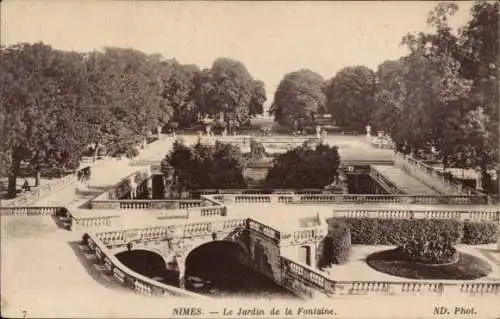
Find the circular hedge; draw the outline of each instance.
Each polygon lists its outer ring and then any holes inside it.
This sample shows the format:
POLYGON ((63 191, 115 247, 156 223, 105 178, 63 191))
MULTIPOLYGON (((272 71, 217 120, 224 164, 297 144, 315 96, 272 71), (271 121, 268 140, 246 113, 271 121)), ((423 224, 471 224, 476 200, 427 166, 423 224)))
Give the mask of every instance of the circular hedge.
POLYGON ((416 262, 403 253, 401 249, 396 249, 380 251, 372 254, 367 257, 367 262, 370 267, 378 271, 395 276, 413 279, 469 280, 481 278, 489 274, 493 270, 488 262, 477 257, 460 252, 458 252, 458 261, 440 265, 432 264, 428 264, 416 262))

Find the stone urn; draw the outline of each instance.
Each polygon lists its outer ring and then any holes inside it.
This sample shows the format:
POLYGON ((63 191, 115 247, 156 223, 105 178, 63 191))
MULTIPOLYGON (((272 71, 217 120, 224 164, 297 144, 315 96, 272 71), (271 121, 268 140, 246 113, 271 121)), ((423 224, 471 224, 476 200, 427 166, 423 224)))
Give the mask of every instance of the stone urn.
POLYGON ((211 136, 211 125, 206 125, 205 128, 206 136, 211 136))

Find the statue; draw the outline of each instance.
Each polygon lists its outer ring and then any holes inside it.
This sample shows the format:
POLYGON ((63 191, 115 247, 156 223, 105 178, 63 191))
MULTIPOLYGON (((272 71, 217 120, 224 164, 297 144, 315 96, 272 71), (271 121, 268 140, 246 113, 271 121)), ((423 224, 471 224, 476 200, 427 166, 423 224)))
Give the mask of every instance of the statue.
POLYGON ((366 132, 366 136, 369 137, 370 137, 371 133, 370 135, 371 131, 371 127, 368 123, 368 126, 367 124, 365 128, 366 132))
POLYGON ((317 138, 321 138, 321 126, 317 125, 316 128, 316 136, 317 138))

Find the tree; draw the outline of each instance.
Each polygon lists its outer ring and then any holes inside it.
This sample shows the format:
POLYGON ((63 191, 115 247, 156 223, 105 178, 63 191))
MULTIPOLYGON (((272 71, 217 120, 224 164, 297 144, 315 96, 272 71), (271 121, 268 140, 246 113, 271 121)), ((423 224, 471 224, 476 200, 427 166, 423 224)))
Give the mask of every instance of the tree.
POLYGON ((173 121, 175 121, 185 126, 193 124, 197 119, 197 111, 195 107, 195 84, 194 79, 200 71, 198 67, 194 65, 181 65, 175 60, 168 63, 163 63, 162 72, 160 76, 164 78, 163 83, 162 96, 164 100, 163 102, 172 109, 165 111, 173 121))
POLYGON ((381 130, 393 136, 398 129, 399 118, 403 105, 403 99, 406 93, 402 84, 403 60, 397 60, 395 61, 386 61, 379 65, 377 70, 376 77, 378 82, 375 97, 375 108, 369 121, 369 124, 373 127, 375 131, 381 130))
POLYGON ((1 47, 0 84, 0 100, 2 119, 2 148, 10 158, 8 162, 10 166, 9 170, 8 195, 15 196, 16 190, 16 181, 23 160, 36 172, 36 185, 39 184, 41 169, 56 166, 63 168, 73 168, 77 166, 80 154, 85 143, 86 127, 77 120, 79 112, 84 81, 82 81, 83 59, 81 55, 77 53, 54 50, 49 46, 42 43, 28 44, 24 43, 8 47, 1 47))
POLYGON ((359 131, 363 131, 365 127, 369 122, 371 116, 375 108, 376 77, 374 72, 365 66, 357 66, 353 67, 348 67, 340 70, 332 80, 327 90, 327 108, 339 126, 359 131))
POLYGON ((259 80, 254 80, 253 83, 253 89, 251 98, 250 102, 250 106, 249 115, 252 116, 262 114, 264 110, 264 103, 265 103, 267 99, 266 95, 265 86, 263 82, 259 80))
POLYGON ((187 189, 211 189, 240 188, 245 187, 245 183, 243 175, 244 162, 242 154, 238 147, 228 144, 217 142, 215 146, 198 143, 191 148, 179 142, 175 142, 172 151, 167 155, 165 159, 174 170, 174 178, 180 191, 187 189))
POLYGON ((253 79, 246 68, 241 62, 227 58, 218 58, 213 64, 210 70, 201 75, 202 82, 198 90, 198 100, 201 101, 204 113, 222 120, 230 132, 241 123, 246 121, 252 113, 250 107, 251 100, 254 93, 255 84, 253 79))
POLYGON ((162 83, 159 71, 163 71, 161 59, 157 56, 149 56, 139 51, 129 49, 107 48, 102 52, 91 52, 86 59, 89 88, 86 103, 88 113, 84 115, 94 127, 91 138, 96 146, 105 145, 109 155, 115 156, 122 155, 133 156, 137 153, 136 146, 147 138, 148 134, 156 128, 158 124, 166 122, 169 116, 162 107, 163 103, 161 95, 162 83))
POLYGON ((304 142, 304 144, 277 157, 274 161, 273 166, 269 171, 266 177, 265 183, 266 187, 273 188, 291 188, 295 189, 308 188, 322 188, 332 183, 338 175, 337 171, 341 161, 337 146, 330 147, 329 145, 321 144, 314 146, 304 142))
POLYGON ((461 58, 461 71, 464 76, 472 81, 471 95, 469 100, 470 110, 466 118, 469 124, 468 134, 477 135, 470 133, 470 128, 475 127, 474 122, 478 123, 483 122, 484 128, 480 128, 481 141, 475 141, 473 154, 477 154, 477 159, 470 162, 480 163, 484 176, 486 167, 496 166, 496 170, 500 170, 499 165, 498 152, 493 150, 498 149, 499 141, 498 102, 500 98, 498 80, 498 71, 500 67, 499 40, 498 28, 500 23, 498 18, 500 6, 498 2, 477 1, 471 9, 472 18, 461 30, 459 39, 461 58), (472 119, 477 118, 483 119, 478 121, 472 119), (487 159, 488 165, 483 164, 487 159))
POLYGON ((325 112, 325 106, 326 98, 324 92, 325 83, 322 77, 318 74, 312 71, 305 69, 286 74, 280 83, 275 93, 272 111, 275 117, 275 121, 282 125, 297 128, 308 125, 313 125, 316 117, 325 112))

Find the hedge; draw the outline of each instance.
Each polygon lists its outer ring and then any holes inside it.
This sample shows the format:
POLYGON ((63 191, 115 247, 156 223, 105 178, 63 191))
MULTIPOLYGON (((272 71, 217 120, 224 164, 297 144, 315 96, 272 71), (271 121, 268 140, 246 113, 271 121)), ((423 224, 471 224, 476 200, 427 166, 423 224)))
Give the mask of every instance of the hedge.
POLYGON ((323 242, 319 264, 319 268, 333 264, 346 264, 349 260, 351 249, 351 237, 349 227, 344 221, 332 221, 328 226, 328 233, 323 242))
POLYGON ((464 223, 464 235, 462 243, 467 244, 475 245, 482 244, 488 244, 497 242, 499 229, 497 222, 490 221, 470 222, 468 221, 464 223))
POLYGON ((455 261, 458 256, 456 250, 453 246, 461 242, 463 237, 464 223, 459 220, 404 219, 377 219, 363 218, 359 219, 347 218, 345 220, 351 231, 353 243, 361 244, 382 245, 397 245, 401 253, 407 257, 410 261, 432 264, 438 264, 447 263, 455 261))
POLYGON ((455 228, 462 224, 462 231, 455 229, 455 236, 461 236, 460 242, 464 244, 484 244, 495 243, 498 239, 499 226, 494 221, 468 221, 464 222, 456 220, 404 219, 387 219, 365 218, 331 218, 328 222, 343 220, 349 227, 353 244, 372 245, 398 245, 404 237, 416 231, 414 227, 425 227, 426 232, 435 231, 436 227, 442 227, 438 225, 456 225, 455 228))

